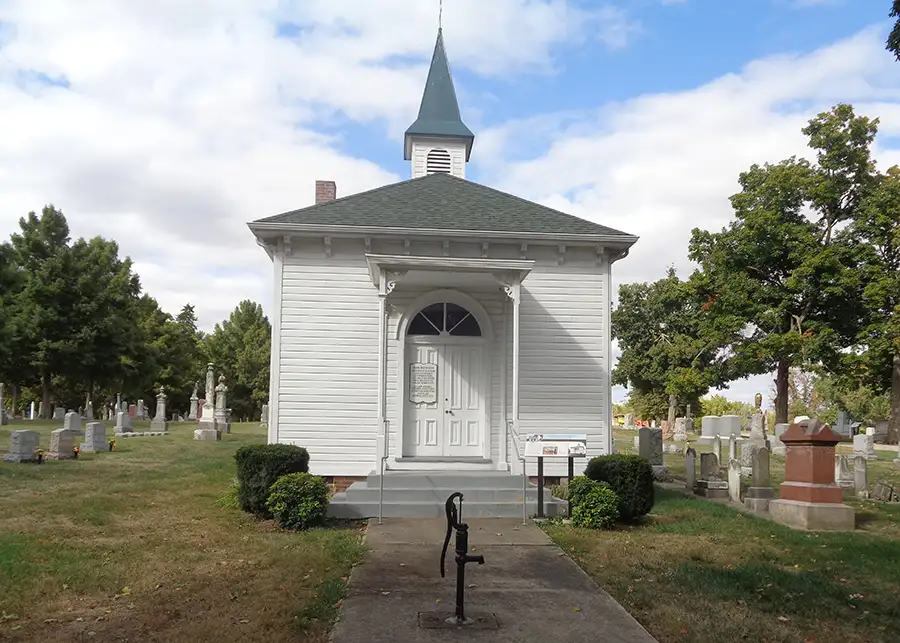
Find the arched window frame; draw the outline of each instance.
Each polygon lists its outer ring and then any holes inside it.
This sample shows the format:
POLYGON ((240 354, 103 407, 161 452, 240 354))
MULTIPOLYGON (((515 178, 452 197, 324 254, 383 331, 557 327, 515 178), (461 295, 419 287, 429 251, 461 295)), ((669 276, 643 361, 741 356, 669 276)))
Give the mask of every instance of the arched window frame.
POLYGON ((443 301, 430 304, 419 310, 412 318, 407 329, 407 336, 442 336, 465 337, 482 337, 482 328, 475 315, 465 307, 451 301, 443 301), (439 312, 439 317, 435 314, 439 312))

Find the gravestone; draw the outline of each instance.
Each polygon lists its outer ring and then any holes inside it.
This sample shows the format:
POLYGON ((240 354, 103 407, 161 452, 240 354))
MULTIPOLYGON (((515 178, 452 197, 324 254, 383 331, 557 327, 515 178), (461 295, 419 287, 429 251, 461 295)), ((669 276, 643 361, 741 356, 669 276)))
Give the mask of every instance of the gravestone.
POLYGON ((68 412, 64 418, 64 426, 63 428, 79 435, 83 434, 81 416, 76 412, 68 412))
POLYGON ((33 400, 30 404, 30 420, 35 420, 37 416, 36 417, 36 412, 35 403, 33 400))
POLYGON ((683 417, 675 419, 675 429, 673 437, 674 441, 683 441, 687 440, 687 425, 688 419, 683 417))
POLYGON ((651 465, 659 466, 663 464, 662 435, 662 430, 653 428, 643 427, 639 431, 639 455, 648 460, 651 465))
POLYGON ((722 440, 721 436, 717 435, 713 437, 712 446, 712 452, 716 455, 717 459, 721 461, 722 457, 722 440))
POLYGON ((640 437, 638 436, 634 436, 633 439, 633 446, 634 450, 638 453, 640 453, 640 437))
POLYGON ((199 400, 198 395, 198 384, 199 383, 195 382, 192 394, 190 398, 190 409, 187 418, 188 420, 195 421, 198 419, 198 404, 199 400))
POLYGON ((10 443, 9 452, 4 457, 4 461, 11 462, 20 462, 33 461, 37 459, 36 452, 39 446, 39 436, 38 432, 29 430, 15 430, 10 432, 10 443))
POLYGON ((700 456, 700 479, 696 482, 695 494, 705 497, 718 498, 728 497, 729 493, 728 488, 728 482, 723 479, 719 466, 719 461, 717 456, 713 453, 702 453, 700 456))
POLYGON ((224 375, 220 375, 218 379, 218 384, 215 390, 215 411, 214 411, 217 429, 225 433, 230 433, 231 424, 227 409, 227 394, 228 388, 225 384, 225 379, 224 375))
POLYGON ((726 439, 741 438, 741 420, 739 416, 735 415, 723 415, 719 421, 719 435, 726 439))
MULTIPOLYGON (((625 428, 630 430, 634 429, 634 415, 631 413, 625 413, 624 424, 625 428)), ((263 414, 266 416, 267 418, 267 414, 263 414)))
POLYGON ((728 459, 729 461, 738 459, 738 450, 739 440, 729 440, 728 451, 728 459))
POLYGON ((754 451, 752 459, 752 480, 751 485, 748 489, 744 499, 745 506, 756 513, 768 513, 769 503, 775 497, 774 490, 771 486, 770 469, 770 450, 762 446, 754 451))
POLYGON ((53 411, 52 419, 57 420, 64 420, 66 415, 66 410, 62 407, 55 407, 53 411))
POLYGON ((741 463, 737 460, 732 460, 729 462, 728 473, 728 485, 729 497, 732 502, 739 503, 741 502, 741 463))
POLYGON ((853 437, 853 444, 854 456, 860 455, 871 461, 878 460, 874 445, 874 440, 872 435, 864 435, 858 434, 853 437))
POLYGON ((202 440, 217 439, 221 438, 211 438, 206 435, 199 432, 204 431, 217 431, 217 426, 216 419, 214 415, 215 383, 212 363, 208 363, 205 384, 205 398, 201 407, 198 422, 198 428, 194 433, 194 439, 202 440), (202 434, 205 437, 197 437, 202 434))
POLYGON ((696 484, 696 461, 697 455, 695 449, 688 447, 685 451, 686 479, 685 488, 689 491, 693 491, 696 484))
POLYGON ((835 484, 834 471, 835 446, 841 441, 841 437, 826 424, 814 419, 806 419, 791 425, 781 437, 787 448, 785 471, 785 480, 780 486, 779 498, 769 502, 769 514, 776 522, 800 529, 827 530, 853 530, 855 526, 855 512, 853 508, 843 503, 843 490, 835 484))
POLYGON ((76 433, 64 428, 51 431, 50 440, 50 444, 46 458, 52 460, 57 460, 72 459, 74 456, 73 452, 76 433))
POLYGON ((136 404, 129 404, 127 407, 127 411, 130 416, 133 420, 136 419, 140 419, 137 414, 137 408, 136 404))
POLYGON ((749 478, 752 474, 752 466, 754 455, 760 448, 764 448, 764 443, 762 446, 756 442, 748 440, 743 440, 740 445, 740 456, 739 460, 744 471, 744 477, 749 478))
POLYGON ((85 431, 85 441, 81 443, 81 451, 84 453, 99 453, 108 451, 108 443, 106 437, 106 428, 103 422, 94 421, 86 424, 85 431))
POLYGON ((269 420, 269 405, 265 403, 262 407, 261 418, 261 428, 268 428, 269 420))
POLYGON ((164 386, 161 386, 157 398, 156 413, 154 418, 151 423, 151 431, 162 431, 164 432, 168 430, 168 423, 166 419, 166 404, 167 396, 164 390, 164 386))
POLYGON ((720 418, 717 416, 704 416, 701 421, 701 436, 698 440, 699 443, 704 444, 711 444, 714 437, 719 434, 719 428, 720 418))
POLYGON ((772 438, 770 440, 771 447, 773 453, 784 456, 786 453, 786 445, 782 442, 781 437, 790 425, 786 423, 780 423, 775 425, 772 438))
POLYGON ((133 431, 131 418, 129 414, 122 411, 116 412, 116 423, 114 427, 114 433, 120 434, 129 433, 133 431))
POLYGON ((147 412, 145 406, 143 398, 137 401, 136 414, 136 418, 141 420, 145 420, 147 412))
POLYGON ((867 470, 867 458, 859 454, 854 454, 854 485, 857 496, 864 498, 868 497, 867 470))
POLYGON ((871 499, 884 502, 892 502, 894 498, 894 487, 884 482, 877 482, 875 485, 871 494, 871 499))
POLYGON ((843 489, 845 495, 855 493, 855 485, 854 476, 851 467, 851 457, 847 455, 835 454, 835 483, 843 489))
POLYGON ((85 421, 94 421, 94 412, 93 408, 92 401, 89 400, 85 409, 85 421))

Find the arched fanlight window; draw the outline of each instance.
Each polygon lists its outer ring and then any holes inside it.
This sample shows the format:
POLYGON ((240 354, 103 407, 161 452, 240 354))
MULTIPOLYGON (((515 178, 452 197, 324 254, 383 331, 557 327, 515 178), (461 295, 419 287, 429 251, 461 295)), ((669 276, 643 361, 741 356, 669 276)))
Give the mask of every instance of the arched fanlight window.
POLYGON ((443 149, 434 149, 429 152, 426 158, 426 174, 441 173, 450 173, 452 164, 450 153, 443 149))
POLYGON ((407 331, 408 336, 435 336, 443 334, 453 336, 482 337, 480 326, 474 316, 467 310, 459 305, 448 302, 443 302, 430 305, 421 310, 412 320, 407 331))

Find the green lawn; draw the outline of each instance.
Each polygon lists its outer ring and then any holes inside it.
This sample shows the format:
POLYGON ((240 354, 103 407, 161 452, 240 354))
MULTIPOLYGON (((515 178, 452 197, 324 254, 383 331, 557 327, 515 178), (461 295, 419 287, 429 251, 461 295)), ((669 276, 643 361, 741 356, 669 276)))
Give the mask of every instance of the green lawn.
MULTIPOLYGON (((236 424, 221 442, 192 441, 193 423, 171 423, 169 436, 118 439, 113 453, 83 454, 75 461, 15 464, 0 462, 0 640, 31 641, 131 640, 136 641, 325 641, 350 567, 364 556, 357 527, 344 525, 299 534, 281 532, 270 522, 258 522, 219 500, 226 496, 235 473, 233 454, 242 445, 265 441, 258 423, 236 424)), ((42 448, 49 445, 49 432, 62 423, 18 421, 0 429, 0 451, 7 452, 10 430, 26 428, 40 431, 42 448)), ((136 422, 135 430, 149 430, 149 422, 136 422)))
POLYGON ((661 642, 719 643, 727 641, 884 643, 900 641, 900 545, 896 523, 900 515, 893 513, 894 529, 862 530, 852 533, 806 533, 793 530, 715 502, 700 500, 678 492, 657 490, 655 507, 643 524, 598 532, 554 524, 545 525, 551 537, 661 642))

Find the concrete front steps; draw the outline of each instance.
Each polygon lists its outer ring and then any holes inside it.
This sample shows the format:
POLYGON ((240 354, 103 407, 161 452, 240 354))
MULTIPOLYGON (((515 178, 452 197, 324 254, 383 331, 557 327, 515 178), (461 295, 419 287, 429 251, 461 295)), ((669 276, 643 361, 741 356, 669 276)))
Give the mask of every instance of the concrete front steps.
MULTIPOLYGON (((522 476, 501 472, 463 471, 446 473, 387 471, 384 477, 384 494, 383 517, 445 517, 445 502, 450 495, 457 491, 463 493, 463 520, 467 517, 522 517, 522 476)), ((328 510, 329 517, 350 519, 378 517, 379 511, 380 476, 373 472, 365 481, 355 482, 344 492, 335 494, 331 499, 328 510)), ((549 489, 544 489, 544 516, 566 516, 567 502, 552 497, 549 489)), ((526 496, 526 510, 529 517, 537 514, 537 486, 528 482, 526 496)))

